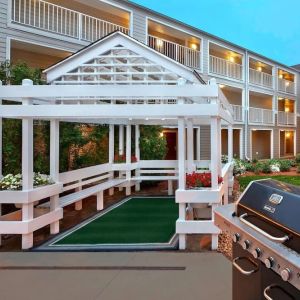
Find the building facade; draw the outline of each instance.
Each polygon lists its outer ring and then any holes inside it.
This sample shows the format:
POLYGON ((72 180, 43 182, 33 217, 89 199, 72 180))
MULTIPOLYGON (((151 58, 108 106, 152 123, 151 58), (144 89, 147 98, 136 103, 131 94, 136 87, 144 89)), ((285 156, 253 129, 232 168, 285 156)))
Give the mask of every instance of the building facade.
MULTIPOLYGON (((8 59, 13 62, 26 61, 30 66, 44 69, 106 35, 117 30, 130 35, 141 42, 196 71, 207 82, 210 78, 215 78, 232 106, 234 113, 233 148, 234 156, 252 159, 290 157, 300 151, 300 129, 297 129, 297 118, 299 122, 300 107, 297 103, 300 92, 299 75, 297 69, 279 63, 173 19, 128 1, 117 0, 91 1, 41 0, 0 0, 0 60, 8 59)), ((196 135, 200 135, 199 156, 203 159, 210 158, 210 146, 207 138, 210 134, 209 125, 195 128, 196 135)), ((169 143, 174 145, 169 154, 171 160, 176 154, 176 143, 177 129, 167 128, 165 132, 169 143)), ((227 154, 227 129, 225 125, 222 132, 222 153, 227 154)))

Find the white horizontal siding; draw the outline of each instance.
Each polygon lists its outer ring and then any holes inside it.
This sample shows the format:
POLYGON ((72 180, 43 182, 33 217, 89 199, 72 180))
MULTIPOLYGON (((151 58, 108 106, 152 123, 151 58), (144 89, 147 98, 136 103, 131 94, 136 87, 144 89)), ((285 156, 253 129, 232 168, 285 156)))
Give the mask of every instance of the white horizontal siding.
POLYGON ((145 43, 146 41, 146 14, 140 11, 136 10, 134 10, 132 14, 132 28, 133 32, 132 33, 133 37, 141 42, 145 43))

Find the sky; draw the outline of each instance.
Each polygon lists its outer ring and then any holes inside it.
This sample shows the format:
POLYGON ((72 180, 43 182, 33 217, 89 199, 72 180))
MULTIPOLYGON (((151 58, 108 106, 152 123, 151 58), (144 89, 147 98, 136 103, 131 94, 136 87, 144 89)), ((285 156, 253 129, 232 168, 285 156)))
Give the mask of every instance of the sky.
POLYGON ((133 2, 147 7, 205 31, 212 34, 282 63, 288 65, 300 64, 300 0, 192 0, 133 0, 133 2))

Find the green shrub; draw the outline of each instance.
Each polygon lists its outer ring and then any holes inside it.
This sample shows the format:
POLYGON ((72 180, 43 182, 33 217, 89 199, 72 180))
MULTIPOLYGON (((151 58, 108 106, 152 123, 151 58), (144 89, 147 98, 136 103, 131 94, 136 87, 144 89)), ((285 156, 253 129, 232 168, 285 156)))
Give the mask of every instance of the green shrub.
POLYGON ((263 164, 259 162, 255 164, 254 167, 254 173, 257 174, 261 173, 263 170, 263 164))
POLYGON ((256 164, 257 162, 258 164, 258 159, 257 158, 253 158, 252 161, 252 163, 256 164))
POLYGON ((298 165, 297 168, 297 173, 300 173, 300 165, 298 165))
POLYGON ((290 159, 290 163, 291 167, 296 167, 297 165, 297 163, 295 159, 292 159, 291 161, 290 159))
POLYGON ((291 168, 291 162, 288 160, 281 160, 280 162, 279 160, 280 170, 282 172, 286 172, 290 170, 291 168))
POLYGON ((295 158, 296 163, 299 164, 300 164, 300 153, 298 153, 295 158))
POLYGON ((271 164, 270 166, 269 162, 265 162, 263 163, 262 163, 261 167, 261 171, 266 174, 270 174, 272 172, 271 169, 271 164))
POLYGON ((255 170, 255 165, 250 162, 246 162, 248 163, 245 163, 246 171, 250 172, 254 172, 255 170))

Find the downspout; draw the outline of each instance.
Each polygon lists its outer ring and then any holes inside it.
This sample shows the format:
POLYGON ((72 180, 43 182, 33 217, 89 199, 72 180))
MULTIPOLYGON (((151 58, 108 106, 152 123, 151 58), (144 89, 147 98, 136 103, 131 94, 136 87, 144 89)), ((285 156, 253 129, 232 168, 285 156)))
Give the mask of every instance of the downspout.
POLYGON ((252 160, 248 157, 247 153, 248 149, 248 129, 249 125, 248 123, 249 105, 249 92, 248 88, 249 66, 248 52, 246 49, 245 60, 245 93, 244 97, 245 103, 244 103, 246 108, 245 113, 245 121, 244 140, 245 140, 244 147, 244 155, 245 159, 249 161, 252 160))

